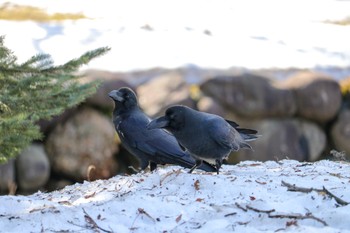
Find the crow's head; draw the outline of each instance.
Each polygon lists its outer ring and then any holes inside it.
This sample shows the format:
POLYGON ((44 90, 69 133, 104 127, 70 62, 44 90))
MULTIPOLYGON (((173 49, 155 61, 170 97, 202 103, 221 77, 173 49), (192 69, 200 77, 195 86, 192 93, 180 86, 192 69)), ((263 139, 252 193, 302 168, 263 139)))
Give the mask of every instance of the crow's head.
POLYGON ((120 107, 128 109, 138 106, 137 97, 134 91, 131 89, 127 87, 126 87, 119 88, 121 89, 111 91, 108 95, 109 97, 113 99, 116 105, 116 107, 120 107))
POLYGON ((150 129, 160 128, 164 128, 171 132, 176 132, 180 130, 184 127, 185 123, 185 118, 187 110, 187 107, 178 105, 169 108, 166 110, 165 115, 153 120, 148 124, 147 128, 150 129))

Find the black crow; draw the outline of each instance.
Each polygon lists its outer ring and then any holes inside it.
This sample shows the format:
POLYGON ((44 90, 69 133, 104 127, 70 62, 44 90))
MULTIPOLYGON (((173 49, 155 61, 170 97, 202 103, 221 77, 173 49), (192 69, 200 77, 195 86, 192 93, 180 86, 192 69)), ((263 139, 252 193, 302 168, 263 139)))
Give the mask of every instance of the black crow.
POLYGON ((216 165, 216 170, 218 174, 223 161, 228 157, 231 151, 237 151, 242 148, 246 148, 251 149, 251 147, 246 141, 256 140, 257 136, 257 130, 239 128, 239 125, 232 121, 229 121, 217 115, 201 112, 195 110, 185 106, 174 106, 167 109, 165 115, 154 120, 148 125, 148 129, 164 128, 173 134, 182 147, 186 149, 196 161, 196 165, 191 168, 190 173, 196 168, 202 164, 203 160, 216 165))
MULTIPOLYGON (((147 126, 151 120, 139 107, 136 94, 131 89, 126 87, 119 88, 121 89, 111 91, 108 95, 113 99, 115 106, 113 113, 113 121, 116 130, 121 140, 122 144, 128 151, 139 159, 141 169, 143 170, 150 165, 150 170, 155 170, 158 164, 174 164, 189 168, 193 167, 196 161, 186 152, 182 150, 177 141, 171 134, 162 129, 153 130, 151 131, 147 129, 147 126)), ((216 170, 215 167, 207 163, 200 167, 201 170, 212 172, 216 170)))

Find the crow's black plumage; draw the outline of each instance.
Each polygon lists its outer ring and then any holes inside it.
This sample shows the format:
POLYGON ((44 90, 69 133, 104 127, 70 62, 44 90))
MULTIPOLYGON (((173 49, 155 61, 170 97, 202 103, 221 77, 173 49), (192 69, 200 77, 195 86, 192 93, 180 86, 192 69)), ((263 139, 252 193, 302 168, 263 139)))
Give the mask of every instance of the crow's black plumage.
POLYGON ((232 121, 229 121, 217 115, 197 111, 185 106, 174 106, 167 109, 165 115, 154 120, 148 125, 148 129, 155 129, 164 128, 172 133, 180 144, 191 154, 196 161, 196 165, 189 171, 191 172, 204 161, 216 165, 217 172, 218 174, 224 158, 227 158, 231 151, 236 151, 242 148, 246 148, 251 149, 251 147, 246 141, 256 140, 258 131, 250 129, 239 128, 239 125, 232 121))
MULTIPOLYGON (((150 165, 150 171, 154 170, 157 166, 157 164, 174 164, 189 168, 193 167, 196 161, 186 152, 183 151, 174 137, 169 133, 162 129, 148 130, 147 126, 151 120, 139 107, 136 94, 131 89, 126 87, 123 87, 117 90, 114 90, 109 93, 109 97, 113 99, 115 106, 113 113, 113 121, 116 130, 121 140, 122 144, 128 151, 139 159, 142 171, 150 165)), ((215 167, 207 163, 198 168, 211 172, 215 171, 215 167)))

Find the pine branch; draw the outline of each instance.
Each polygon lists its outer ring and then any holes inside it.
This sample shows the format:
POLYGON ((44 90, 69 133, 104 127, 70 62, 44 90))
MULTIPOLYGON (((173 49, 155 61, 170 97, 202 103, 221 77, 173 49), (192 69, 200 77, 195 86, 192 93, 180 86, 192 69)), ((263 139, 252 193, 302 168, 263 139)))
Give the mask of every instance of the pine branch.
POLYGON ((42 54, 34 56, 22 64, 17 64, 17 59, 9 49, 4 46, 3 41, 4 37, 0 37, 0 163, 6 161, 7 159, 15 156, 33 140, 41 138, 41 134, 38 127, 34 123, 40 119, 48 119, 63 112, 66 109, 77 105, 96 92, 99 82, 92 82, 83 84, 79 82, 80 76, 75 74, 81 66, 87 64, 93 59, 106 53, 110 50, 107 46, 87 52, 78 58, 73 59, 62 65, 58 66, 54 66, 50 55, 42 54))

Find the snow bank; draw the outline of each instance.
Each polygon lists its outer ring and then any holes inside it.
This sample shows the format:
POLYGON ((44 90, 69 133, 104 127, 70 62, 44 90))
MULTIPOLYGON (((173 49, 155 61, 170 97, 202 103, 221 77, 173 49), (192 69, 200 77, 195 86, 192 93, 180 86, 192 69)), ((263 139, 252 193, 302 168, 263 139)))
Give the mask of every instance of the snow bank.
POLYGON ((220 175, 198 171, 193 174, 188 174, 186 169, 173 166, 160 168, 151 173, 142 173, 130 176, 119 175, 107 180, 101 180, 68 186, 61 190, 48 193, 39 192, 30 196, 0 196, 0 232, 55 232, 59 231, 76 232, 215 232, 274 232, 278 231, 309 232, 350 232, 350 205, 346 205, 350 198, 349 171, 350 167, 349 163, 327 161, 325 160, 314 163, 302 163, 290 160, 283 160, 278 162, 269 161, 264 163, 250 161, 242 162, 237 165, 224 165, 220 175), (293 188, 297 191, 287 191, 293 188))
MULTIPOLYGON (((129 1, 87 0, 31 0, 30 5, 45 9, 50 13, 60 12, 83 13, 89 18, 84 20, 46 23, 0 21, 0 35, 6 35, 6 45, 14 51, 20 61, 24 61, 36 53, 50 53, 57 65, 80 55, 88 50, 103 46, 109 46, 113 49, 106 55, 91 62, 88 68, 115 71, 141 70, 156 67, 174 68, 190 64, 202 67, 225 69, 232 67, 243 67, 249 69, 272 68, 321 68, 326 70, 337 67, 346 69, 345 76, 350 74, 349 65, 350 52, 349 48, 350 34, 349 26, 343 26, 327 23, 325 21, 346 19, 349 15, 350 1, 324 0, 294 1, 261 0, 215 1, 187 1, 183 0, 173 1, 150 0, 146 2, 141 0, 129 1)), ((27 5, 27 0, 15 0, 11 3, 27 5)), ((336 76, 340 71, 329 70, 336 76)), ((0 0, 0 4, 7 1, 0 0)))

